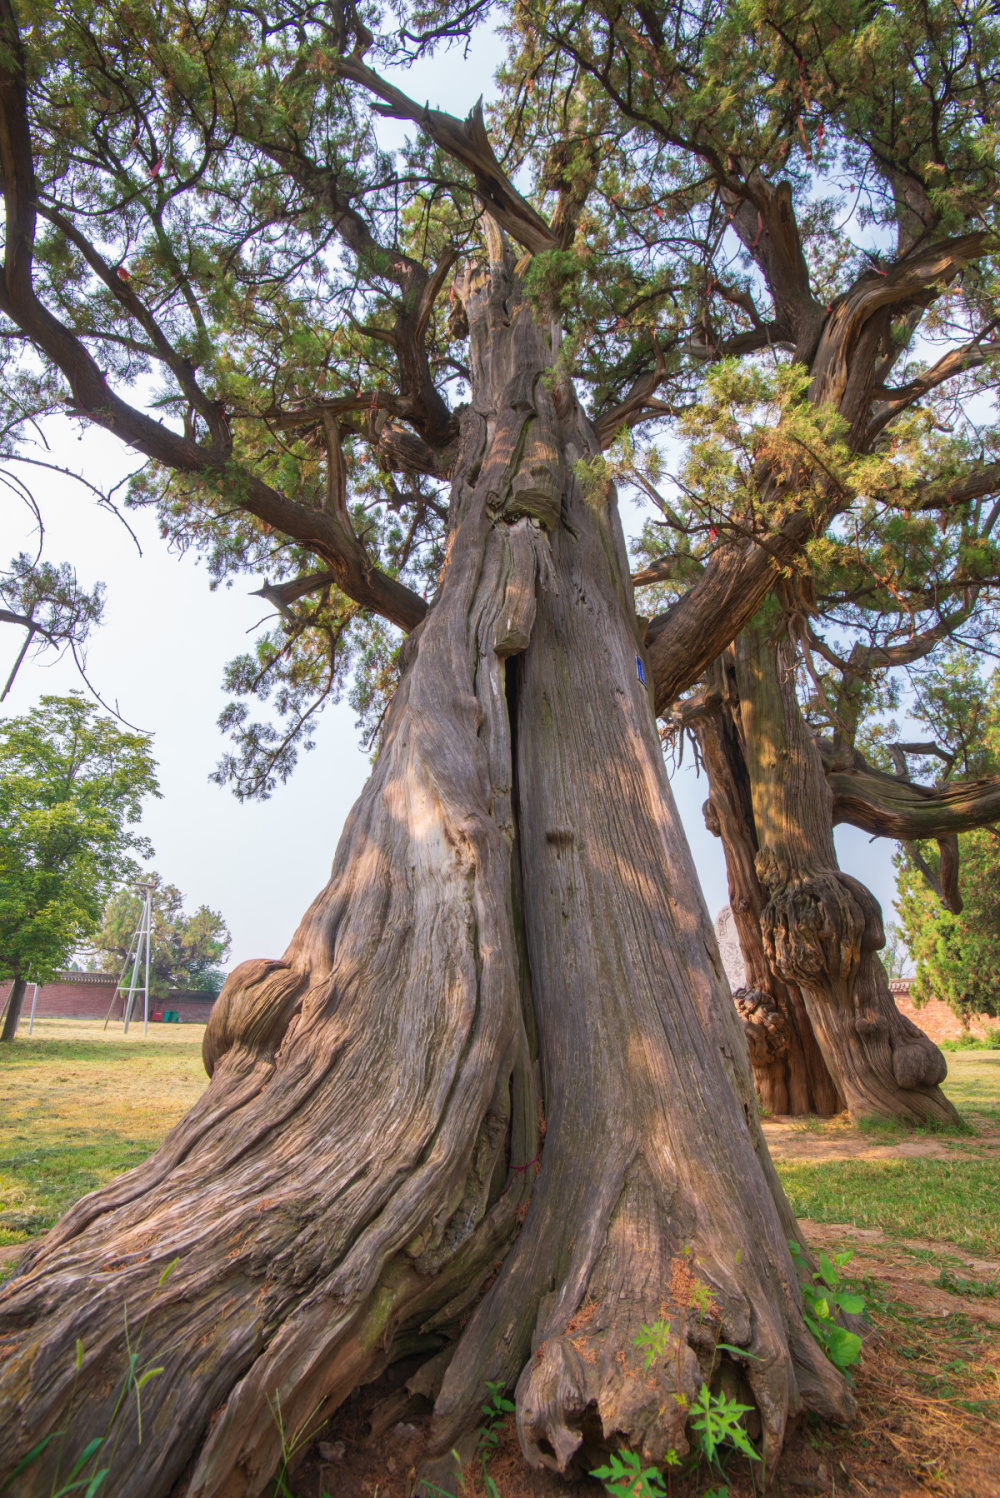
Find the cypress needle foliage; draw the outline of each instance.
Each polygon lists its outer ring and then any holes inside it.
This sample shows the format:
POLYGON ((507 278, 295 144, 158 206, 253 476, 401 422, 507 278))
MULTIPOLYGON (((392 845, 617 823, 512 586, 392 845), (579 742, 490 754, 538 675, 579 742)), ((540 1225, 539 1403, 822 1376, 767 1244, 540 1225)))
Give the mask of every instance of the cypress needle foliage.
MULTIPOLYGON (((471 396, 456 272, 485 253, 484 205, 518 248, 519 270, 542 316, 561 326, 560 367, 577 382, 606 453, 604 475, 630 481, 657 509, 644 543, 652 608, 695 587, 716 551, 768 546, 791 588, 788 619, 832 618, 849 645, 924 631, 988 603, 998 567, 992 499, 1000 481, 993 399, 997 379, 996 116, 1000 31, 993 8, 970 0, 929 5, 755 0, 649 5, 532 1, 385 7, 275 0, 251 10, 230 0, 149 4, 26 0, 6 5, 10 177, 21 160, 24 201, 8 222, 8 249, 32 269, 3 295, 8 444, 25 420, 59 409, 107 427, 148 460, 132 480, 130 503, 155 505, 165 537, 205 554, 214 585, 260 577, 274 620, 225 674, 233 699, 220 721, 233 742, 216 775, 242 795, 268 795, 310 744, 319 709, 348 690, 368 737, 377 731, 396 675, 399 638, 423 618, 441 568, 459 413, 471 396), (406 67, 490 25, 506 49, 493 106, 465 123, 408 95, 406 67), (404 144, 390 148, 381 121, 404 121, 404 144)), ((657 682, 659 708, 675 689, 657 682)))

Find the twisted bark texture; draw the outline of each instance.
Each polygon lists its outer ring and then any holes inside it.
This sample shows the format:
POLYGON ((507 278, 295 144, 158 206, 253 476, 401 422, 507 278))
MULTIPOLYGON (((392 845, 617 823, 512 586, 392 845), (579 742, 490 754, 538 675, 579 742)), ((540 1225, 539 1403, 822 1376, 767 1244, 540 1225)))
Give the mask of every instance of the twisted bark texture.
POLYGON ((706 693, 691 723, 709 779, 710 796, 703 809, 707 828, 723 842, 729 887, 729 898, 747 974, 747 986, 733 994, 750 1054, 756 1091, 766 1112, 778 1115, 833 1114, 847 1107, 817 1044, 798 984, 784 977, 768 959, 764 944, 763 923, 768 896, 758 877, 756 862, 759 850, 735 672, 735 655, 732 648, 721 655, 708 673, 706 693))
MULTIPOLYGON (((487 1378, 517 1387, 517 1424, 528 1461, 569 1472, 625 1441, 653 1460, 685 1438, 674 1394, 720 1375, 719 1340, 747 1353, 724 1355, 758 1407, 769 1456, 778 1454, 787 1419, 805 1407, 833 1417, 851 1414, 852 1395, 806 1331, 786 1241, 795 1227, 760 1135, 745 1048, 666 778, 643 665, 614 490, 582 482, 578 465, 598 451, 571 389, 552 373, 554 351, 497 248, 490 269, 471 272, 457 285, 469 319, 473 399, 462 415, 446 562, 431 610, 412 636, 376 768, 345 827, 331 876, 280 961, 245 963, 230 976, 205 1037, 208 1091, 147 1163, 78 1203, 33 1251, 0 1299, 0 1405, 6 1471, 49 1432, 66 1429, 62 1470, 111 1419, 126 1360, 125 1319, 140 1366, 164 1369, 144 1390, 142 1445, 132 1418, 122 1420, 107 1488, 119 1498, 232 1498, 264 1492, 281 1458, 278 1412, 287 1441, 317 1428, 352 1388, 404 1354, 427 1353, 426 1387, 436 1392, 431 1448, 442 1458, 476 1426, 487 1378), (657 1318, 669 1322, 675 1352, 647 1375, 632 1338, 657 1318)), ((19 1480, 25 1498, 50 1491, 58 1441, 19 1480)))
POLYGON ((833 793, 825 777, 820 751, 803 718, 796 699, 793 649, 786 636, 776 640, 759 624, 743 631, 736 641, 736 675, 759 850, 754 861, 757 877, 769 897, 760 918, 767 960, 784 980, 796 984, 830 1076, 854 1117, 873 1114, 923 1120, 957 1121, 957 1113, 939 1089, 947 1071, 943 1054, 895 1005, 877 952, 886 944, 880 907, 863 883, 839 871, 833 840, 833 793))

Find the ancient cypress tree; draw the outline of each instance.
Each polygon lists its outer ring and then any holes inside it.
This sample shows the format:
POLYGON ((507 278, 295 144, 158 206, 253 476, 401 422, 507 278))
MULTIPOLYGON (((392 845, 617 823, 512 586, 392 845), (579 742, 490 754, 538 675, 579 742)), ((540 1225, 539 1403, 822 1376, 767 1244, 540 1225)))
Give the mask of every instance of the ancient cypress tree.
MULTIPOLYGON (((832 655, 848 701, 879 663, 879 630, 866 634, 865 618, 885 600, 909 616, 882 665, 914 659, 950 626, 937 612, 965 618, 996 580, 996 336, 992 94, 995 90, 997 37, 978 11, 876 6, 802 8, 764 5, 672 14, 611 6, 550 8, 524 46, 541 74, 572 65, 610 97, 655 158, 670 160, 672 192, 644 197, 641 162, 625 184, 623 217, 656 223, 684 266, 688 350, 714 365, 699 390, 673 379, 672 406, 690 446, 679 475, 656 486, 665 463, 631 448, 621 455, 624 472, 649 492, 661 511, 636 583, 665 585, 678 598, 753 531, 763 509, 799 504, 767 556, 783 574, 774 610, 738 641, 729 688, 739 688, 749 780, 739 795, 758 825, 729 870, 745 865, 755 890, 736 893, 749 943, 760 926, 774 1002, 803 1034, 795 1106, 948 1118, 952 1109, 934 1086, 945 1076, 943 1056, 894 1008, 877 953, 883 942, 881 915, 869 890, 839 871, 832 839, 833 793, 794 696, 795 642, 811 660, 822 582, 864 573, 832 655), (803 527, 798 553, 783 549, 796 523, 803 527), (754 336, 767 335, 770 358, 762 359, 754 336)), ((673 679, 659 630, 673 651, 677 621, 669 609, 647 630, 660 712, 668 711, 673 679)), ((877 814, 876 780, 868 778, 860 814, 885 832, 905 825, 921 794, 890 792, 894 816, 877 814)), ((758 1036, 764 1065, 788 1033, 786 1025, 758 1036)), ((953 802, 939 824, 946 838, 961 821, 953 802)), ((921 806, 927 830, 939 823, 921 806)))
MULTIPOLYGON (((997 559, 990 534, 997 517, 990 513, 946 515, 861 538, 860 528, 847 540, 835 541, 814 583, 808 618, 779 586, 777 598, 715 663, 703 686, 674 707, 673 725, 693 732, 711 785, 705 820, 724 845, 734 915, 748 974, 747 991, 737 996, 751 1052, 759 1097, 774 1112, 866 1111, 866 1089, 838 1067, 834 1047, 817 1041, 811 1013, 820 1026, 839 972, 815 973, 804 984, 793 977, 765 886, 770 850, 796 839, 798 861, 837 870, 832 827, 842 821, 914 848, 914 839, 937 838, 935 893, 951 910, 959 911, 958 834, 1000 820, 1000 781, 971 773, 983 760, 965 757, 966 774, 932 787, 910 779, 904 745, 887 712, 900 705, 903 679, 961 639, 991 649, 997 559)), ((885 992, 884 1009, 901 1038, 892 1058, 897 1082, 906 1044, 933 1062, 935 1052, 906 1019, 896 1017, 876 955, 869 957, 870 976, 885 992)), ((883 1094, 883 1110, 904 1117, 945 1116, 939 1099, 903 1086, 883 1094)))
MULTIPOLYGON (((144 1440, 123 1428, 109 1482, 118 1495, 262 1493, 279 1460, 281 1436, 314 1428, 356 1384, 401 1355, 425 1354, 433 1452, 463 1451, 488 1379, 516 1388, 518 1431, 527 1459, 567 1471, 622 1441, 655 1460, 680 1439, 678 1407, 726 1361, 757 1407, 770 1457, 795 1411, 847 1415, 851 1392, 806 1332, 786 1240, 794 1226, 761 1140, 745 1050, 667 781, 654 713, 698 681, 830 522, 861 497, 853 465, 872 423, 874 352, 962 271, 989 260, 990 226, 978 222, 990 143, 955 144, 978 127, 963 97, 945 100, 935 130, 962 189, 899 190, 928 216, 883 266, 806 264, 792 203, 806 180, 796 123, 814 64, 740 9, 513 12, 510 72, 488 131, 480 110, 464 121, 409 97, 392 65, 462 32, 486 9, 407 16, 402 33, 347 5, 0 3, 0 163, 6 201, 1 309, 18 410, 64 408, 115 433, 149 464, 133 486, 178 540, 204 543, 219 575, 256 569, 282 620, 231 676, 237 694, 274 695, 288 725, 254 724, 244 701, 228 715, 237 746, 220 775, 262 792, 287 771, 314 707, 358 660, 380 752, 345 828, 330 876, 282 956, 242 964, 228 979, 205 1038, 211 1086, 147 1164, 79 1202, 27 1258, 0 1303, 5 1461, 66 1430, 19 1479, 26 1493, 49 1491, 57 1449, 71 1459, 110 1418, 126 1353, 123 1302, 158 1375, 144 1390, 144 1440), (773 434, 704 525, 718 532, 685 593, 651 624, 636 616, 608 449, 631 428, 668 420, 702 387, 706 363, 777 350, 783 406, 773 434), (653 1320, 668 1321, 677 1354, 648 1376, 633 1338, 653 1320), (773 304, 762 316, 745 274, 713 265, 727 235, 746 248, 773 304), (407 149, 388 154, 371 127, 379 113, 410 122, 407 149), (573 51, 608 36, 607 65, 573 51)), ((881 136, 857 117, 859 70, 848 47, 848 78, 825 96, 830 145, 880 161, 881 136)), ((993 464, 949 451, 929 481, 954 504, 994 482, 993 464)), ((917 479, 882 462, 869 482, 912 492, 917 479)), ((993 86, 971 70, 972 109, 993 86)))

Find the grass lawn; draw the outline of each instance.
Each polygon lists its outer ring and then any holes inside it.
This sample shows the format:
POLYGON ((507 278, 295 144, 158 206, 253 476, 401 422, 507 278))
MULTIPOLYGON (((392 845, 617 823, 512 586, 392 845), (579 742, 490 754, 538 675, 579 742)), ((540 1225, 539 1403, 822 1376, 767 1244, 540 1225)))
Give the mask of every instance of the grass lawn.
POLYGON ((197 1098, 207 1083, 201 1060, 202 1025, 154 1025, 143 1042, 141 1022, 123 1038, 120 1026, 103 1031, 99 1021, 37 1020, 30 1040, 25 1022, 15 1043, 0 1048, 0 1248, 24 1242, 46 1230, 76 1199, 143 1160, 197 1098))
POLYGON ((871 1121, 858 1132, 838 1120, 811 1120, 807 1128, 811 1137, 827 1137, 832 1146, 860 1133, 868 1148, 863 1158, 776 1159, 777 1169, 796 1215, 820 1222, 838 1222, 921 1238, 953 1243, 966 1250, 1000 1257, 1000 1086, 1000 1052, 967 1051, 948 1055, 949 1076, 944 1088, 971 1128, 969 1134, 950 1129, 921 1130, 890 1122, 871 1121), (881 1145, 887 1152, 907 1140, 915 1151, 906 1157, 877 1158, 881 1145), (927 1154, 918 1153, 921 1141, 926 1141, 927 1154))
POLYGON ((996 1158, 980 1161, 917 1159, 831 1161, 817 1164, 794 1161, 777 1162, 778 1172, 796 1215, 817 1221, 847 1223, 921 1238, 951 1242, 969 1251, 1000 1256, 1000 1172, 996 1158))
POLYGON ((943 1088, 960 1113, 970 1115, 970 1123, 976 1124, 976 1115, 1000 1123, 1000 1051, 980 1051, 951 1052, 947 1056, 948 1076, 943 1088))
MULTIPOLYGON (((868 1344, 858 1372, 859 1419, 846 1429, 811 1418, 790 1437, 775 1477, 776 1492, 877 1494, 881 1497, 1000 1498, 994 1479, 1000 1423, 1000 1265, 969 1258, 969 1252, 1000 1257, 1000 1052, 951 1053, 947 1091, 967 1120, 968 1130, 916 1130, 891 1123, 854 1127, 845 1118, 765 1122, 779 1173, 815 1251, 850 1247, 855 1254, 851 1270, 881 1335, 868 1344), (874 1241, 855 1230, 875 1227, 888 1234, 874 1241)), ((0 1052, 0 1279, 12 1269, 18 1245, 43 1232, 76 1198, 144 1159, 207 1085, 199 1049, 205 1027, 155 1025, 144 1043, 140 1025, 128 1038, 97 1023, 50 1020, 0 1052)), ((378 1383, 360 1389, 342 1408, 296 1479, 295 1498, 371 1498, 404 1498, 412 1452, 369 1438, 369 1405, 387 1393, 378 1383), (333 1470, 323 1452, 341 1451, 333 1470)), ((509 1419, 490 1465, 501 1498, 592 1498, 598 1486, 526 1469, 509 1419)), ((760 1498, 757 1474, 734 1466, 727 1474, 730 1498, 760 1498)), ((482 1493, 477 1476, 471 1475, 466 1498, 482 1493)), ((393 1428, 410 1439, 416 1427, 404 1423, 393 1428)), ((426 1431, 413 1437, 421 1450, 426 1431)))

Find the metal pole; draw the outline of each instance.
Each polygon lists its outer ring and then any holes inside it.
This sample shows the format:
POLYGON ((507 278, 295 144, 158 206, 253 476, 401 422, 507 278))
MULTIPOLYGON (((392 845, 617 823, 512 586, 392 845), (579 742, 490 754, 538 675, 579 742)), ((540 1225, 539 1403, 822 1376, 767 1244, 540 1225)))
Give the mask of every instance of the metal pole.
POLYGON ((138 933, 134 933, 131 939, 125 961, 115 988, 103 1028, 106 1030, 116 1001, 122 988, 126 970, 132 957, 133 944, 137 939, 138 933))
POLYGON ((134 1003, 135 992, 137 985, 142 946, 142 919, 141 916, 137 936, 135 954, 124 1018, 123 1034, 127 1034, 134 1003))
POLYGON ((39 987, 37 981, 34 985, 34 989, 30 1015, 28 1036, 32 1035, 39 987))
POLYGON ((146 895, 145 919, 146 931, 145 976, 144 999, 144 1039, 148 1033, 149 1011, 149 978, 151 923, 151 890, 147 888, 146 895))

